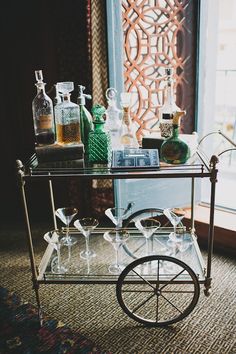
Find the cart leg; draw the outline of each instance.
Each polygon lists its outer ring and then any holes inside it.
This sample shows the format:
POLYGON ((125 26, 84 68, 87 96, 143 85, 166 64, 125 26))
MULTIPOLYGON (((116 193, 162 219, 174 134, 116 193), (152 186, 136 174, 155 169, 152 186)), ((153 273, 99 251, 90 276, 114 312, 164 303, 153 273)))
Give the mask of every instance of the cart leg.
POLYGON ((206 296, 210 296, 211 292, 211 280, 212 282, 211 273, 212 257, 213 253, 214 231, 214 221, 215 199, 215 191, 217 179, 217 172, 216 165, 218 161, 217 157, 213 155, 210 163, 212 170, 211 172, 212 174, 210 178, 211 186, 211 190, 210 211, 209 229, 208 238, 208 251, 207 268, 207 272, 205 281, 204 285, 205 285, 204 293, 206 296))
POLYGON ((191 186, 191 235, 195 235, 195 181, 194 177, 192 177, 191 186))
POLYGON ((25 189, 24 171, 24 167, 21 161, 17 160, 16 164, 17 170, 18 183, 19 183, 21 193, 24 212, 26 229, 27 240, 29 253, 30 262, 32 277, 33 288, 35 292, 37 305, 38 306, 39 320, 41 326, 42 320, 41 307, 40 303, 39 292, 39 285, 37 280, 38 272, 38 271, 36 267, 33 244, 32 239, 31 228, 29 219, 28 208, 25 189))

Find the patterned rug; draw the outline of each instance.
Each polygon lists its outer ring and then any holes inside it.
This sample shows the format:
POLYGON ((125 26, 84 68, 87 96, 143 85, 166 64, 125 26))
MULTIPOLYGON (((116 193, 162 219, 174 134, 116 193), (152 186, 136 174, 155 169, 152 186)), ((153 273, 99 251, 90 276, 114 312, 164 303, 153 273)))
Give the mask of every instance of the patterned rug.
POLYGON ((86 354, 95 353, 99 354, 104 353, 110 353, 100 351, 96 345, 78 332, 74 332, 68 327, 61 322, 44 315, 44 324, 40 328, 38 317, 37 308, 29 303, 24 303, 18 295, 14 292, 9 292, 6 288, 0 287, 0 354, 35 354, 39 353, 44 354, 73 354, 77 353, 86 354))

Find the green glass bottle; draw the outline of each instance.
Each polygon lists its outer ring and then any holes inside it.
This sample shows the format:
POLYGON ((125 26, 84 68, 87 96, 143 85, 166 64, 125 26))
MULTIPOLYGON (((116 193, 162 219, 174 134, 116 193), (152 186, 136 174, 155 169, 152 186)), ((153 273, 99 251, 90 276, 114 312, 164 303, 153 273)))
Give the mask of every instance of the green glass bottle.
POLYGON ((94 131, 90 131, 88 139, 89 162, 93 164, 108 164, 111 160, 111 139, 109 133, 104 131, 104 126, 105 120, 104 122, 103 116, 106 110, 106 108, 98 104, 93 106, 92 110, 94 129, 94 131))
POLYGON ((161 150, 160 155, 161 153, 161 160, 167 163, 172 164, 183 164, 187 161, 190 156, 190 151, 188 146, 184 141, 179 138, 179 121, 180 117, 186 112, 177 112, 174 114, 173 121, 173 131, 172 136, 167 139, 162 143, 161 150))

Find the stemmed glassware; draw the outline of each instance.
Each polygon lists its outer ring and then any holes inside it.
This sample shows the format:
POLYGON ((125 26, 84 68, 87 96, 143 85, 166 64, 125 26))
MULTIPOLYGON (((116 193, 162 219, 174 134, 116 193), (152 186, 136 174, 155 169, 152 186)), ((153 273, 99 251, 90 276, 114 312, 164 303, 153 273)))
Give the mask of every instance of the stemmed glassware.
POLYGON ((44 240, 51 244, 56 251, 57 253, 57 257, 54 257, 51 263, 51 269, 52 273, 61 274, 65 273, 68 269, 63 265, 61 263, 61 253, 62 239, 60 234, 56 231, 48 231, 44 236, 44 240))
POLYGON ((163 213, 171 223, 174 229, 173 232, 170 233, 169 238, 171 241, 176 242, 181 242, 182 240, 182 235, 176 232, 177 228, 177 227, 182 219, 183 219, 185 214, 183 209, 171 209, 167 208, 163 210, 163 213))
POLYGON ((146 242, 146 255, 150 255, 152 254, 151 247, 151 238, 152 236, 161 225, 161 223, 157 220, 151 217, 147 218, 142 218, 135 221, 135 225, 138 230, 144 235, 146 242))
POLYGON ((96 254, 94 251, 90 249, 89 244, 89 240, 92 230, 93 230, 97 227, 99 223, 98 220, 92 217, 87 217, 85 218, 79 219, 74 222, 74 226, 84 235, 86 243, 86 249, 80 252, 80 257, 86 259, 88 259, 96 256, 96 254))
POLYGON ((78 209, 77 209, 73 207, 62 207, 64 208, 59 208, 55 211, 55 215, 66 225, 66 235, 61 240, 65 246, 70 246, 74 245, 77 241, 75 237, 70 236, 69 231, 69 226, 72 220, 78 212, 78 209))
POLYGON ((175 255, 177 251, 181 252, 185 252, 189 247, 191 244, 191 242, 184 240, 183 233, 184 232, 177 233, 177 226, 178 226, 185 215, 185 211, 182 209, 177 208, 173 209, 168 209, 168 208, 163 210, 163 213, 168 219, 171 223, 174 229, 169 235, 169 239, 167 242, 167 246, 168 244, 171 254, 171 255, 175 255))
POLYGON ((110 273, 115 274, 120 274, 124 267, 121 263, 119 257, 119 251, 121 246, 127 241, 129 237, 129 233, 124 229, 114 229, 112 230, 106 231, 103 236, 105 240, 111 243, 116 253, 115 263, 110 265, 108 269, 110 273))
POLYGON ((121 228, 122 228, 122 224, 123 220, 127 217, 133 204, 134 203, 129 203, 127 208, 121 208, 115 207, 106 209, 105 211, 105 215, 112 221, 116 228, 116 229, 121 228))

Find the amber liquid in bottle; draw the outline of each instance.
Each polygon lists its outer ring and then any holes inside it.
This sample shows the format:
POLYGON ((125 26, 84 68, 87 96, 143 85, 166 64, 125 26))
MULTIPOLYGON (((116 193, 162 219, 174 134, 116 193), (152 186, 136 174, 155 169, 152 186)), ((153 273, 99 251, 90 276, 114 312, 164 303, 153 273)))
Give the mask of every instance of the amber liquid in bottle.
POLYGON ((75 123, 67 124, 66 125, 56 124, 57 138, 58 145, 59 144, 68 144, 76 142, 80 143, 80 127, 78 122, 75 123))

